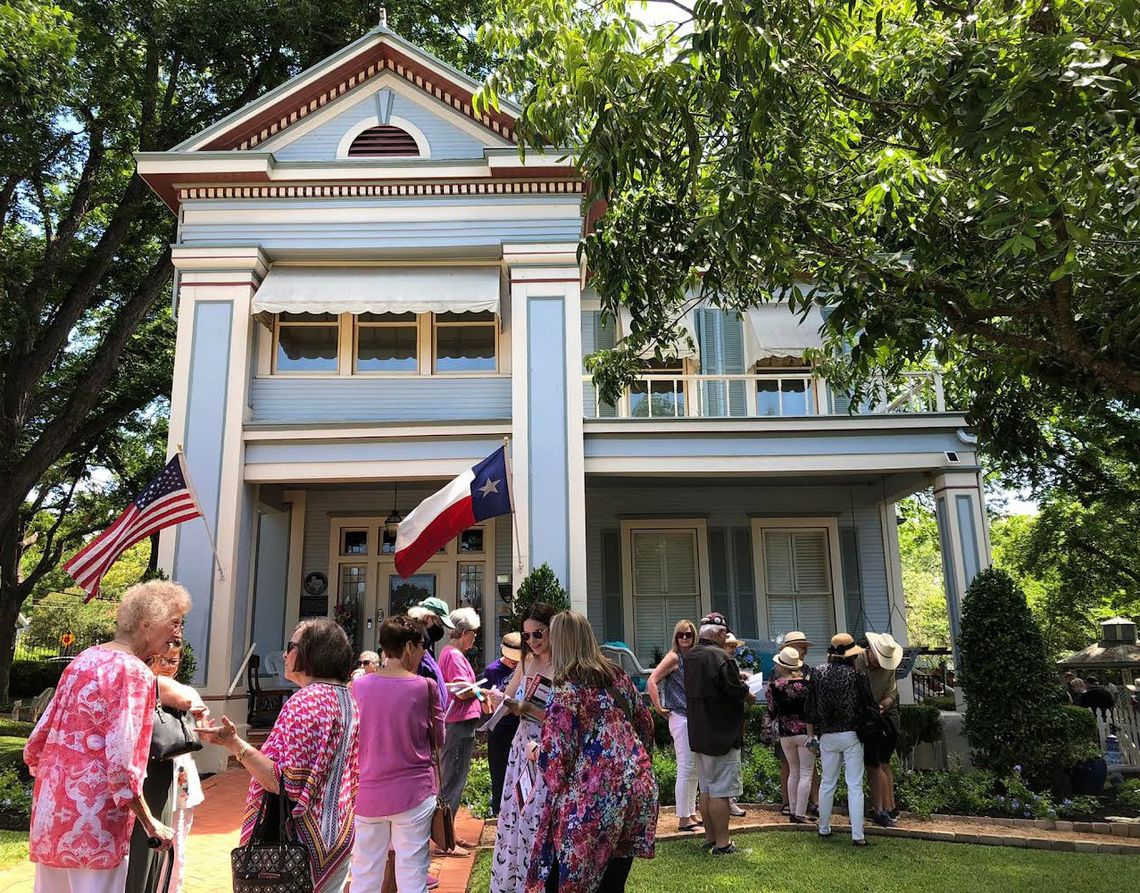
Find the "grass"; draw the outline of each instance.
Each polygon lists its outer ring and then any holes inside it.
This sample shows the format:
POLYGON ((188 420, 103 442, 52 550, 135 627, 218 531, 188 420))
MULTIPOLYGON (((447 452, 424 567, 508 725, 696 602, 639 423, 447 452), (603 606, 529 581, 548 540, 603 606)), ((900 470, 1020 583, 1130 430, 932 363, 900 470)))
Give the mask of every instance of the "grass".
POLYGON ((22 765, 23 761, 23 749, 27 742, 25 737, 0 736, 0 768, 5 768, 22 765))
MULTIPOLYGON (((1020 893, 1090 893, 1134 889, 1140 861, 1134 856, 1066 853, 893 838, 873 837, 867 850, 856 850, 846 836, 821 841, 806 833, 739 834, 734 841, 743 852, 730 857, 713 857, 699 851, 695 840, 661 842, 655 860, 636 860, 626 889, 631 893, 723 893, 734 890, 762 893, 799 893, 829 890, 922 893, 992 893, 996 890, 1020 893)), ((486 893, 490 882, 491 854, 485 850, 476 859, 467 893, 486 893)))
POLYGON ((0 831, 0 870, 14 866, 28 859, 28 832, 0 831))

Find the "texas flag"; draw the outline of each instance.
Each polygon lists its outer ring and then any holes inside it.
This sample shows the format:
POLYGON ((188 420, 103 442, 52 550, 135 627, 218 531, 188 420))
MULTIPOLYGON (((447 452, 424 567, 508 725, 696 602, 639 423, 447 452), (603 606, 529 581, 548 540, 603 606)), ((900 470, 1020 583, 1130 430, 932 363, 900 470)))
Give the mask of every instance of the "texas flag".
POLYGON ((423 501, 399 524, 396 543, 395 568, 403 578, 408 578, 450 541, 475 523, 513 511, 505 444, 483 461, 461 474, 445 487, 423 501))

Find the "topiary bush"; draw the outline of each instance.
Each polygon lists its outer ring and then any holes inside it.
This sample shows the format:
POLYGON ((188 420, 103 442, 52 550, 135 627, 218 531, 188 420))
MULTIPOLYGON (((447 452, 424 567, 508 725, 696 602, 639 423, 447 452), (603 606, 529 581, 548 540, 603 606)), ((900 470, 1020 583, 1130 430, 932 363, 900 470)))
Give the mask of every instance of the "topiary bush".
POLYGON ((901 756, 908 753, 919 744, 933 743, 941 739, 943 732, 940 713, 937 707, 926 704, 902 704, 900 708, 900 730, 895 751, 901 756))
POLYGON ((570 604, 567 592, 562 586, 548 563, 544 563, 540 566, 532 570, 522 582, 512 602, 512 609, 505 627, 508 631, 521 631, 523 619, 535 602, 543 602, 548 604, 557 611, 569 610, 570 604))
POLYGON ((966 697, 965 733, 971 746, 975 765, 1003 777, 1011 775, 1015 766, 1021 766, 1024 779, 1037 788, 1051 784, 1067 758, 1050 735, 1066 724, 1058 700, 1059 683, 1048 659, 1044 638, 1030 611, 1024 593, 1006 572, 991 568, 978 573, 969 587, 963 605, 959 643, 962 666, 958 675, 966 697))

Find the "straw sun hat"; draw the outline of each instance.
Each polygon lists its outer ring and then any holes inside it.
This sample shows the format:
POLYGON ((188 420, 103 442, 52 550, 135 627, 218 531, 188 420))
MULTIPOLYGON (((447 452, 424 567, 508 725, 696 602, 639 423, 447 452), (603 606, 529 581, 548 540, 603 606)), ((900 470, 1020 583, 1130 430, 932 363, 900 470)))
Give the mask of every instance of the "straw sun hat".
POLYGON ((786 646, 774 657, 774 663, 781 668, 788 670, 796 670, 801 668, 803 664, 798 652, 794 647, 786 646))
POLYGON ((871 648, 875 653, 879 665, 885 670, 894 670, 901 664, 904 656, 903 647, 888 633, 882 633, 866 632, 866 638, 871 648))

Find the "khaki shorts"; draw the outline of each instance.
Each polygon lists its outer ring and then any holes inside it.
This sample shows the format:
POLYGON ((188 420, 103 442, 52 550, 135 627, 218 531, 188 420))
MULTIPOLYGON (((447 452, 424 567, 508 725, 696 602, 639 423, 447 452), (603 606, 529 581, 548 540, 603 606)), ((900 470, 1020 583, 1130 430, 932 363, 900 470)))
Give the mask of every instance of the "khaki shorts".
POLYGON ((742 796, 741 749, 733 749, 722 755, 712 755, 693 753, 699 781, 700 792, 714 798, 728 798, 742 796))

